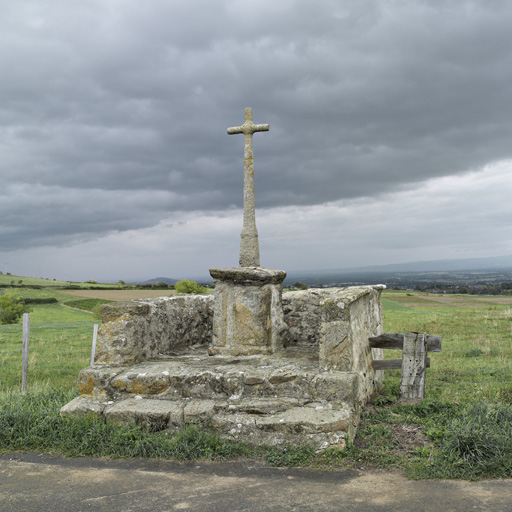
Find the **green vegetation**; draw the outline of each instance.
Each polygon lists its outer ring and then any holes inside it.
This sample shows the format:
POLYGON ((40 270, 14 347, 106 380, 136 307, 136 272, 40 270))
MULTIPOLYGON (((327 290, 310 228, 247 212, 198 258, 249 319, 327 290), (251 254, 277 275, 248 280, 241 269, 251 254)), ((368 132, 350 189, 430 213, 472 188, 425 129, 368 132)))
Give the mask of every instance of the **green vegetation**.
POLYGON ((77 309, 90 312, 95 313, 102 304, 114 302, 105 299, 89 298, 85 298, 83 299, 78 299, 68 300, 62 303, 66 306, 77 309))
POLYGON ((17 290, 9 290, 0 296, 0 324, 16 324, 25 312, 29 312, 22 297, 17 290))
MULTIPOLYGON (((281 466, 396 468, 413 478, 453 478, 512 477, 512 301, 504 297, 457 295, 446 296, 406 291, 386 291, 383 296, 386 332, 422 331, 442 337, 443 353, 430 353, 431 367, 427 370, 426 399, 418 404, 404 404, 399 399, 400 371, 385 371, 384 386, 363 413, 359 432, 354 442, 343 450, 330 449, 318 454, 306 446, 260 449, 223 440, 213 433, 191 426, 178 433, 153 433, 137 428, 113 427, 93 419, 62 420, 58 409, 76 395, 75 383, 79 370, 89 364, 94 319, 90 312, 102 299, 72 298, 53 288, 30 289, 23 288, 23 298, 56 298, 58 302, 32 304, 29 373, 29 394, 20 395, 22 325, 0 325, 0 451, 25 450, 53 451, 70 456, 86 455, 110 457, 160 457, 172 459, 219 459, 241 456, 264 459, 268 465, 281 466)), ((387 350, 384 357, 394 359, 401 358, 401 352, 387 350)))
POLYGON ((0 274, 0 287, 9 287, 13 286, 28 287, 39 287, 50 288, 57 287, 64 288, 73 285, 77 287, 88 287, 91 285, 87 283, 78 283, 66 281, 61 281, 41 278, 37 278, 21 276, 17 276, 9 274, 0 274))
POLYGON ((175 285, 175 290, 177 293, 190 294, 206 294, 207 292, 206 288, 197 284, 195 281, 185 279, 185 280, 178 281, 175 285))
MULTIPOLYGON (((93 329, 94 323, 98 323, 90 313, 69 308, 58 303, 34 305, 30 317, 29 378, 29 390, 36 390, 49 385, 68 390, 75 386, 78 372, 90 363, 93 329)), ((0 393, 19 390, 21 386, 22 324, 14 325, 0 325, 0 393)))
POLYGON ((123 427, 106 425, 103 421, 88 417, 71 420, 61 419, 59 412, 60 407, 75 396, 75 392, 50 389, 40 392, 34 392, 26 395, 14 394, 6 395, 0 408, 0 453, 18 450, 39 450, 56 452, 73 457, 88 455, 106 457, 142 457, 169 458, 178 460, 201 459, 223 459, 247 454, 250 450, 246 445, 230 443, 222 439, 217 435, 203 431, 193 426, 188 426, 175 435, 163 434, 153 434, 135 427, 123 427))

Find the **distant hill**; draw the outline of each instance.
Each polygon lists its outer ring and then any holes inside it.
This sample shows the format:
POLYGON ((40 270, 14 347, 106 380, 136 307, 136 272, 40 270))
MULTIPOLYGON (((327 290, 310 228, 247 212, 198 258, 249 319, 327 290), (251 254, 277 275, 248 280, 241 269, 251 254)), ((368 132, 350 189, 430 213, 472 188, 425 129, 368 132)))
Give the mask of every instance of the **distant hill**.
POLYGON ((137 283, 137 284, 148 285, 153 285, 160 282, 166 283, 168 285, 172 285, 177 284, 178 280, 170 278, 162 277, 159 277, 145 281, 141 283, 137 283))
POLYGON ((442 260, 361 267, 357 268, 315 270, 289 271, 284 283, 289 286, 296 282, 300 282, 310 285, 341 286, 382 283, 388 286, 410 287, 418 284, 427 285, 443 284, 472 285, 493 284, 512 281, 512 255, 492 258, 478 258, 454 260, 442 260))
POLYGON ((362 267, 336 268, 317 270, 310 269, 304 270, 289 271, 288 274, 298 275, 347 274, 372 273, 376 272, 383 273, 387 272, 391 273, 402 272, 449 272, 458 271, 483 270, 512 269, 512 255, 493 257, 486 258, 452 259, 400 263, 381 265, 375 265, 362 267))
POLYGON ((484 258, 453 259, 413 262, 383 265, 377 265, 357 268, 345 269, 346 272, 431 272, 454 271, 481 270, 490 270, 512 268, 512 254, 505 256, 484 258))

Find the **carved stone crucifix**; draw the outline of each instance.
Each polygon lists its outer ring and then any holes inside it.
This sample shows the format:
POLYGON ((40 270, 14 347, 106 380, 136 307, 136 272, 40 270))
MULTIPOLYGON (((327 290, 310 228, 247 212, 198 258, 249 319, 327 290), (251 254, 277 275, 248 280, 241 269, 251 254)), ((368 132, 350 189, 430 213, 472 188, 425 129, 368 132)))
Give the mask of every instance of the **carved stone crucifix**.
POLYGON ((259 124, 255 125, 252 120, 252 108, 245 108, 245 121, 243 125, 238 127, 231 127, 227 129, 227 134, 237 134, 242 133, 245 135, 244 156, 244 203, 243 226, 241 234, 241 240, 239 258, 239 267, 260 267, 260 261, 258 235, 255 220, 255 203, 253 149, 252 140, 253 133, 263 131, 269 131, 269 124, 259 124))

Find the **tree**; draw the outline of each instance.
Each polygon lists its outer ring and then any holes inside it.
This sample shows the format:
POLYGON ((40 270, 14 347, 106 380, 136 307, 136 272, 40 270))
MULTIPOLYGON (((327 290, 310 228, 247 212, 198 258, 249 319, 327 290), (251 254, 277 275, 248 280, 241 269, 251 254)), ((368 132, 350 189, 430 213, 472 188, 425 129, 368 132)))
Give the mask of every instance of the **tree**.
POLYGON ((306 290, 308 288, 306 284, 300 282, 295 282, 292 287, 300 290, 306 290))
POLYGON ((5 294, 0 296, 0 324, 14 324, 18 322, 24 313, 29 311, 17 289, 7 291, 5 294))
POLYGON ((199 286, 196 282, 185 279, 185 280, 178 281, 175 285, 175 290, 177 293, 192 294, 202 294, 206 293, 206 288, 202 286, 199 286))

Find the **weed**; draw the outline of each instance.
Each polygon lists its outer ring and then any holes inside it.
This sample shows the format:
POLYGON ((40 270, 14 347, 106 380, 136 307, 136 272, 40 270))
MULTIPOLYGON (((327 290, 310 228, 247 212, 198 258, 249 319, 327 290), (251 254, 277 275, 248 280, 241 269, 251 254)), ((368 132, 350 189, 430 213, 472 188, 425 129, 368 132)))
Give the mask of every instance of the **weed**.
POLYGON ((315 457, 315 451, 312 447, 307 445, 293 446, 290 445, 283 449, 269 448, 265 456, 265 461, 270 465, 275 467, 288 466, 298 466, 307 465, 315 457))
POLYGON ((474 347, 465 351, 464 354, 465 357, 480 357, 484 352, 480 348, 474 347))

